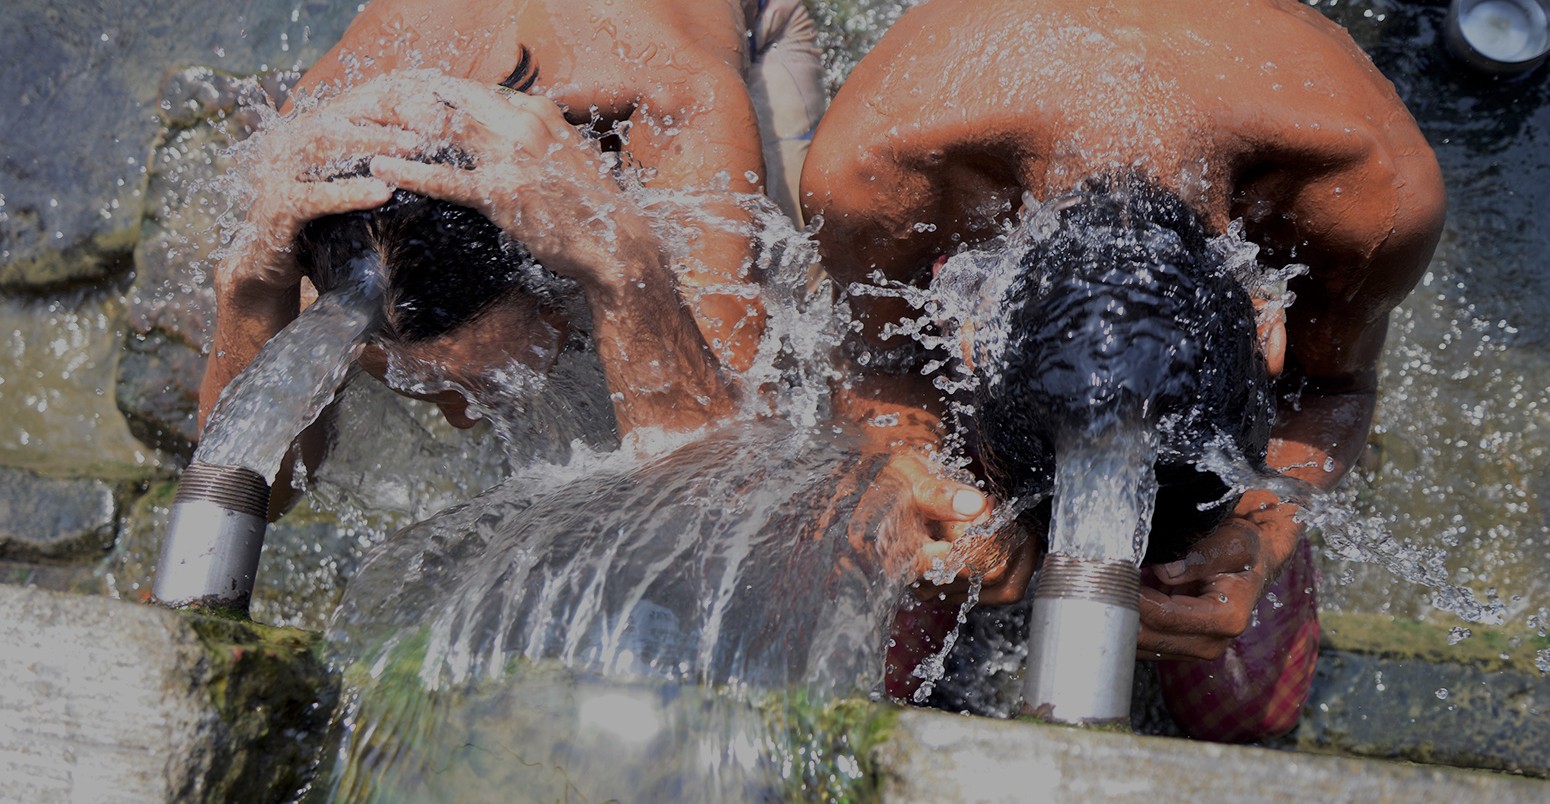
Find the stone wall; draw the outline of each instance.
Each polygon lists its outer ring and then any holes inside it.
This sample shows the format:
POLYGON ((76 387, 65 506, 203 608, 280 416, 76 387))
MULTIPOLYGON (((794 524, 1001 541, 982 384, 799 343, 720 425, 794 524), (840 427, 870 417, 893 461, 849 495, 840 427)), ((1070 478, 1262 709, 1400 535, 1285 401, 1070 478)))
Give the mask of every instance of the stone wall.
MULTIPOLYGON (((0 103, 10 111, 0 119, 0 581, 141 600, 147 593, 176 474, 191 456, 196 438, 197 395, 215 315, 210 279, 223 225, 240 216, 229 200, 230 151, 276 109, 303 68, 331 47, 355 13, 355 5, 300 0, 241 0, 51 4, 26 0, 0 6, 0 103)), ((374 422, 368 433, 352 429, 316 477, 310 499, 269 529, 253 611, 259 620, 319 630, 363 551, 396 527, 480 490, 501 466, 497 450, 482 430, 455 434, 426 406, 397 398, 369 382, 352 382, 341 395, 341 422, 374 422)))

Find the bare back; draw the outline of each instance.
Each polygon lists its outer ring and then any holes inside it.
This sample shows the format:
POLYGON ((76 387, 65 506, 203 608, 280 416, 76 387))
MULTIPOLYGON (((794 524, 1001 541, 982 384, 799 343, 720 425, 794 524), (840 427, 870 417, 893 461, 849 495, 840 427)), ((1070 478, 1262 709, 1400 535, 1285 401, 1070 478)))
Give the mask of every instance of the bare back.
POLYGON ((857 68, 834 102, 815 139, 802 184, 809 214, 824 214, 826 251, 826 266, 845 282, 879 269, 899 279, 914 275, 933 258, 996 232, 1019 209, 1024 191, 1042 201, 1095 176, 1134 170, 1179 195, 1219 231, 1238 218, 1269 261, 1307 263, 1313 269, 1303 288, 1302 317, 1336 317, 1350 326, 1321 336, 1332 348, 1301 342, 1304 369, 1325 375, 1361 372, 1376 355, 1371 329, 1415 283, 1435 247, 1443 210, 1441 179, 1432 152, 1390 85, 1339 27, 1300 3, 1271 0, 1118 0, 1100 7, 1076 0, 932 0, 906 15, 857 68))

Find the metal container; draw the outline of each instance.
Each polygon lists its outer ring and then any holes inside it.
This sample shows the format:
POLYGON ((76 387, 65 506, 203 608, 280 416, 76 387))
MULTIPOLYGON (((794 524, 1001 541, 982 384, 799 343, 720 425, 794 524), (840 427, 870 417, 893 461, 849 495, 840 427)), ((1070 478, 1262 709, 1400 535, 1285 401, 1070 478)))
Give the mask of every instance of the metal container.
POLYGON ((159 558, 153 585, 153 599, 171 607, 213 608, 247 614, 266 529, 269 487, 263 477, 247 468, 193 463, 183 472, 173 504, 168 530, 159 558))
POLYGON ((1466 64, 1484 73, 1499 76, 1522 74, 1540 65, 1550 54, 1550 0, 1452 0, 1445 25, 1444 36, 1449 51, 1466 64))
POLYGON ((1128 723, 1139 622, 1138 608, 1140 571, 1133 563, 1090 560, 1057 553, 1046 556, 1040 572, 1031 609, 1028 665, 1024 680, 1024 713, 1048 721, 1077 724, 1128 723))

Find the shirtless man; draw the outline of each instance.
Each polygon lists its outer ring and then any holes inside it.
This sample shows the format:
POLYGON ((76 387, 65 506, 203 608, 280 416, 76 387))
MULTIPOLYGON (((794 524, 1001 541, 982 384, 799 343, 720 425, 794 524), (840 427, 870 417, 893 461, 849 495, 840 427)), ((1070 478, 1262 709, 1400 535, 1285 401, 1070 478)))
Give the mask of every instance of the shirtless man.
MULTIPOLYGON (((1434 155, 1391 86, 1338 26, 1293 0, 1123 0, 1099 5, 1073 0, 932 0, 906 14, 851 74, 819 128, 802 177, 807 213, 824 216, 820 236, 825 266, 841 283, 864 282, 875 270, 894 280, 926 284, 935 260, 1004 232, 1030 197, 1041 202, 1067 194, 1095 176, 1136 175, 1183 200, 1218 235, 1240 219, 1266 270, 1296 262, 1310 269, 1290 283, 1296 302, 1260 332, 1267 362, 1288 397, 1279 405, 1268 457, 1269 466, 1328 490, 1344 476, 1362 449, 1374 412, 1376 372, 1390 312, 1422 276, 1438 239, 1444 212, 1443 187, 1434 155)), ((1139 656, 1157 659, 1174 716, 1195 736, 1226 740, 1255 740, 1291 728, 1310 681, 1318 627, 1249 624, 1266 586, 1286 569, 1304 602, 1281 603, 1312 620, 1311 571, 1295 566, 1309 559, 1294 509, 1267 492, 1249 492, 1225 522, 1198 542, 1187 560, 1152 568, 1155 584, 1142 592, 1139 656), (1250 669, 1247 684, 1234 686, 1257 634, 1290 633, 1295 643, 1270 650, 1271 667, 1250 669)), ((913 371, 876 371, 855 389, 858 417, 900 407, 913 412, 909 444, 932 444, 939 435, 940 396, 913 371)), ((854 297, 871 349, 895 353, 903 338, 883 339, 883 324, 916 314, 894 298, 854 297)), ((1031 560, 1024 560, 981 600, 1008 603, 1022 594, 1031 560)))
MULTIPOLYGON (((340 43, 303 78, 294 95, 323 98, 264 136, 248 159, 254 192, 244 231, 216 271, 217 328, 201 392, 201 423, 222 390, 270 338, 298 314, 302 279, 293 244, 307 223, 326 216, 378 207, 398 188, 475 209, 528 248, 543 267, 578 281, 591 304, 598 346, 622 431, 642 424, 690 430, 727 412, 729 379, 719 366, 746 367, 761 332, 762 310, 747 295, 747 239, 708 223, 685 255, 669 256, 637 198, 620 190, 596 144, 578 135, 577 126, 599 133, 627 131, 626 155, 651 187, 700 194, 707 216, 746 217, 732 194, 758 192, 763 170, 758 122, 745 75, 751 43, 765 61, 787 28, 812 33, 799 6, 753 0, 514 2, 507 0, 377 0, 355 19, 340 43), (472 166, 426 165, 426 143, 462 153, 472 166), (340 168, 374 155, 368 175, 344 179, 340 168)), ((514 355, 531 364, 557 349, 553 327, 536 326, 532 309, 485 317, 478 332, 443 339, 435 345, 452 373, 467 377, 514 355)), ((472 425, 460 392, 432 395, 454 425, 472 425)), ((361 361, 380 376, 387 359, 375 348, 361 361)), ((315 432, 303 440, 305 453, 318 449, 315 432)), ((778 127, 788 134, 801 125, 786 119, 778 127)), ((278 508, 289 489, 276 482, 278 508)), ((757 72, 762 105, 767 78, 757 72)))

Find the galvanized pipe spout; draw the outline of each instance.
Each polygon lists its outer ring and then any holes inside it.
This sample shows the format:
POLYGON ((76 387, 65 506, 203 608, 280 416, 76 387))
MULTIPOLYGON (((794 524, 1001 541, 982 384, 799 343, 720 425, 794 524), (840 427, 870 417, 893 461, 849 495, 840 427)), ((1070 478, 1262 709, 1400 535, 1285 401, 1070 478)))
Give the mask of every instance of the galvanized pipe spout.
POLYGON ((260 474, 242 467, 213 465, 195 462, 184 470, 174 499, 168 530, 157 565, 152 594, 156 601, 171 607, 213 608, 247 614, 267 524, 269 486, 260 474))
POLYGON ((1045 557, 1035 589, 1031 611, 1028 666, 1024 681, 1024 713, 1045 720, 1075 724, 1128 723, 1139 620, 1138 608, 1140 571, 1133 563, 1091 560, 1053 552, 1045 557))

